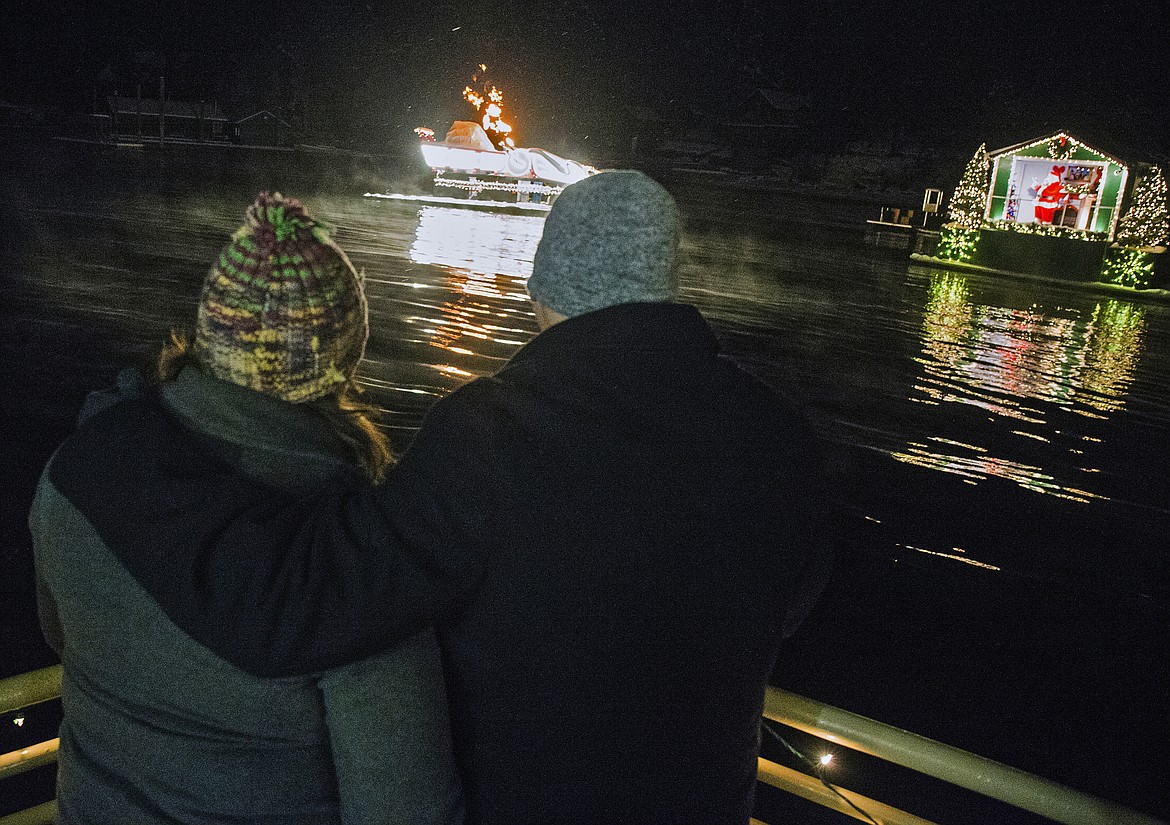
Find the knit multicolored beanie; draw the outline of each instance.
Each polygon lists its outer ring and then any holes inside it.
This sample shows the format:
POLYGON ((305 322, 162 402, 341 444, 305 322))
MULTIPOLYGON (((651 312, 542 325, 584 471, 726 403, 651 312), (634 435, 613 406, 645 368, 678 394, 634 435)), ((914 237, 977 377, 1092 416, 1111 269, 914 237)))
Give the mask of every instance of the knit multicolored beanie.
POLYGON ((199 306, 193 353, 200 366, 213 376, 296 404, 330 395, 350 381, 363 354, 368 334, 368 310, 361 277, 322 224, 318 223, 298 200, 264 192, 246 211, 246 223, 235 232, 204 281, 199 306))

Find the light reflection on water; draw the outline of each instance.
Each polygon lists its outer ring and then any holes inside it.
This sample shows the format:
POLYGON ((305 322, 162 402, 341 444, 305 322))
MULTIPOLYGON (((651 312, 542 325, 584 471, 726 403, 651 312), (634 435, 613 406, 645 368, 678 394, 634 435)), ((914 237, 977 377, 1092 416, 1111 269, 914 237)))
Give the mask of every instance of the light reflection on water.
MULTIPOLYGON (((411 316, 406 322, 418 325, 430 345, 460 356, 475 356, 488 342, 507 351, 517 349, 527 341, 528 331, 516 323, 516 316, 530 312, 524 284, 531 273, 533 257, 543 229, 543 217, 510 215, 466 209, 425 206, 420 211, 415 237, 409 251, 411 262, 442 267, 446 272, 446 290, 450 297, 435 308, 436 316, 411 316)), ((471 377, 472 373, 451 364, 443 364, 438 369, 451 375, 471 377)))
MULTIPOLYGON (((1023 399, 1035 399, 1066 404, 1071 411, 1090 417, 1121 409, 1141 348, 1141 337, 1144 327, 1144 308, 1112 300, 1098 302, 1087 320, 1071 309, 1072 317, 1054 317, 1039 311, 972 305, 965 275, 938 272, 932 277, 923 322, 924 357, 921 361, 929 381, 917 388, 933 399, 978 404, 987 397, 980 392, 972 400, 945 394, 953 380, 977 391, 991 391, 1023 399)), ((999 414, 1035 421, 1030 415, 1043 415, 1012 400, 985 405, 999 414)))
POLYGON ((965 555, 966 551, 961 548, 953 548, 953 552, 943 552, 914 546, 906 544, 897 544, 896 546, 911 550, 923 554, 958 561, 979 568, 995 572, 1002 570, 1001 567, 973 559, 965 555))
MULTIPOLYGON (((1034 308, 1027 310, 973 304, 965 275, 938 271, 931 276, 923 317, 921 371, 908 400, 931 405, 966 404, 1019 423, 1009 434, 1048 444, 1060 430, 1049 432, 1047 413, 1035 401, 1047 402, 1066 412, 1101 421, 1122 408, 1141 352, 1144 323, 1143 307, 1111 300, 1098 301, 1088 318, 1071 308, 1059 316, 1034 308)), ((909 442, 905 449, 890 454, 900 461, 961 476, 971 484, 992 476, 1009 479, 1029 490, 1081 502, 1108 497, 1063 483, 1042 467, 995 455, 986 447, 934 436, 909 442)), ((1068 452, 1083 455, 1075 444, 1068 452)), ((1098 472, 1097 468, 1080 468, 1087 473, 1098 472)))
POLYGON ((519 215, 465 208, 343 198, 323 202, 324 212, 339 229, 339 242, 365 274, 372 332, 358 376, 359 383, 374 394, 393 439, 398 446, 407 443, 432 403, 475 377, 495 373, 535 332, 535 320, 524 288, 543 227, 543 216, 519 215))
MULTIPOLYGON (((1127 526, 1131 560, 1145 565, 1163 541, 1167 502, 1165 476, 1170 317, 1163 305, 1106 301, 1079 290, 1020 284, 908 265, 902 257, 849 246, 838 232, 795 235, 780 225, 745 222, 735 208, 704 203, 684 233, 683 299, 699 305, 735 358, 806 405, 837 461, 840 496, 853 517, 871 516, 884 526, 873 547, 922 548, 949 566, 969 555, 1006 570, 1053 558, 1051 569, 1093 564, 1118 530, 1074 531, 1059 540, 1037 535, 1027 551, 1011 549, 1055 513, 1087 510, 1096 523, 1127 526), (990 532, 969 514, 993 513, 1014 531, 990 532), (948 489, 947 500, 924 505, 938 487, 948 489)), ((318 198, 313 204, 366 276, 372 333, 359 374, 397 447, 406 445, 433 402, 474 377, 496 371, 537 332, 525 289, 544 217, 361 199, 347 194, 318 198)), ((24 301, 44 317, 77 325, 79 335, 107 334, 117 352, 151 350, 170 327, 190 322, 205 268, 238 220, 238 202, 196 195, 183 198, 76 199, 32 207, 38 233, 24 301)))
MULTIPOLYGON (((416 263, 439 264, 474 275, 486 276, 494 282, 497 276, 505 276, 511 288, 526 280, 531 273, 535 249, 543 230, 544 217, 501 214, 466 208, 452 208, 425 206, 420 210, 414 240, 410 249, 410 259, 416 263)), ((490 297, 526 300, 524 290, 504 292, 493 286, 485 293, 490 297)))
MULTIPOLYGON (((1027 490, 1080 503, 1111 499, 1087 482, 1100 468, 1086 465, 1084 442, 1074 427, 1054 422, 1054 415, 1071 414, 1083 420, 1104 420, 1122 410, 1141 354, 1145 310, 1140 306, 1107 299, 1077 308, 999 306, 973 301, 967 275, 937 270, 931 274, 918 308, 919 327, 903 332, 918 340, 917 371, 900 403, 943 409, 952 404, 984 412, 998 425, 965 435, 945 431, 954 421, 928 418, 893 444, 880 436, 867 445, 903 463, 957 476, 973 486, 992 477, 1010 481, 1027 490), (1031 449, 1014 446, 1022 439, 1037 446, 1031 449)), ((523 216, 426 205, 419 210, 408 252, 410 262, 424 267, 431 276, 420 275, 431 299, 418 301, 400 319, 413 330, 412 338, 443 355, 426 363, 439 384, 462 381, 494 370, 532 336, 531 312, 524 287, 543 226, 543 216, 523 216)), ((715 316, 753 330, 742 334, 774 334, 751 307, 776 300, 766 274, 776 266, 778 256, 759 253, 760 239, 745 249, 716 236, 687 240, 693 261, 708 256, 723 263, 713 277, 691 273, 686 280, 687 290, 700 305, 715 301, 715 316)), ((870 304, 852 308, 839 298, 825 308, 838 319, 855 311, 884 314, 890 310, 870 304)), ((821 305, 811 294, 801 299, 798 311, 821 305)), ((857 346, 845 337, 836 346, 857 346)))

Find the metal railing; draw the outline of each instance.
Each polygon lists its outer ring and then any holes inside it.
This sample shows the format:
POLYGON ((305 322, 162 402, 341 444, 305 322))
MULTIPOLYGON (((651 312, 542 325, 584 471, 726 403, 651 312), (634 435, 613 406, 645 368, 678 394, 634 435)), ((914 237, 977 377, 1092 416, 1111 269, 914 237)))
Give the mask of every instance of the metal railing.
MULTIPOLYGON (((1167 825, 1164 821, 945 744, 780 689, 767 688, 764 717, 848 748, 896 764, 1066 825, 1167 825)), ((818 802, 857 819, 866 819, 815 778, 762 760, 759 780, 818 802)), ((927 821, 844 790, 840 792, 884 825, 921 825, 927 821)))
MULTIPOLYGON (((19 710, 58 698, 61 694, 62 666, 56 665, 0 680, 0 714, 19 710)), ((56 761, 60 741, 55 738, 16 751, 0 754, 0 780, 56 761)), ((0 818, 0 825, 52 825, 56 811, 56 801, 50 801, 0 818)))
MULTIPOLYGON (((1164 821, 936 741, 776 688, 767 688, 764 717, 840 746, 873 756, 1067 825, 1168 825, 1164 821)), ((817 777, 759 758, 758 780, 865 822, 868 816, 882 825, 931 825, 930 821, 842 788, 830 789, 817 777)), ((15 711, 60 697, 62 671, 59 665, 0 680, 0 713, 15 711)), ((59 741, 54 739, 0 756, 0 780, 56 760, 59 741)), ((52 801, 0 818, 0 825, 51 825, 56 808, 52 801)), ((752 825, 765 825, 754 819, 752 825)))

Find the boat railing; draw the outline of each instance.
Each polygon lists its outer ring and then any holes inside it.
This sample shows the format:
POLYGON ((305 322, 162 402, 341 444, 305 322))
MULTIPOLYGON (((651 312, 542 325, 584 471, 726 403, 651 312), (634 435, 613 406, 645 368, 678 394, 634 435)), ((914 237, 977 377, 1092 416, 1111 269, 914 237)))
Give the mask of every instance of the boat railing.
MULTIPOLYGON (((765 697, 764 717, 820 738, 832 744, 866 754, 1055 821, 1073 825, 1167 825, 1162 820, 943 743, 770 686, 765 697)), ((929 821, 844 789, 832 790, 818 778, 760 758, 759 780, 863 821, 875 820, 883 825, 924 825, 929 821)))
MULTIPOLYGON (((1162 820, 916 734, 770 686, 765 697, 764 717, 838 746, 869 755, 1066 825, 1168 825, 1162 820)), ((830 787, 819 778, 760 757, 758 772, 759 781, 861 820, 886 825, 930 825, 929 821, 881 802, 835 786, 830 787)), ((62 672, 60 664, 0 680, 0 715, 60 698, 62 672)), ((0 780, 56 761, 59 741, 53 738, 0 756, 0 780)), ((0 818, 0 825, 51 825, 56 809, 55 801, 47 802, 0 818)), ((758 819, 752 825, 765 825, 758 819)))

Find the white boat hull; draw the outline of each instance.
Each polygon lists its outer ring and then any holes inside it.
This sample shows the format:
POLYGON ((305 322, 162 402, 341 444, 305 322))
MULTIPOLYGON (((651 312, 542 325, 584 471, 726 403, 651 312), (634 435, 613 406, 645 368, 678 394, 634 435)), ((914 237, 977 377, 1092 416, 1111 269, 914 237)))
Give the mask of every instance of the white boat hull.
POLYGON ((560 188, 583 179, 596 171, 593 167, 557 156, 539 148, 517 148, 504 151, 479 149, 460 145, 425 140, 420 143, 423 156, 430 167, 438 173, 453 172, 474 176, 489 176, 550 184, 560 188))

